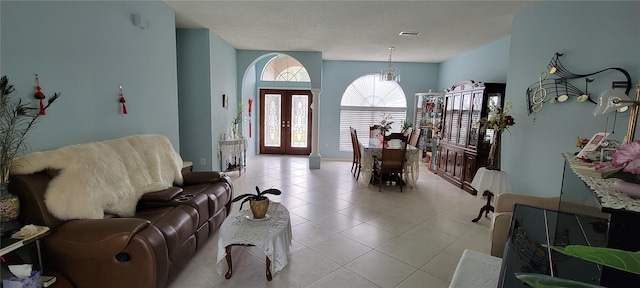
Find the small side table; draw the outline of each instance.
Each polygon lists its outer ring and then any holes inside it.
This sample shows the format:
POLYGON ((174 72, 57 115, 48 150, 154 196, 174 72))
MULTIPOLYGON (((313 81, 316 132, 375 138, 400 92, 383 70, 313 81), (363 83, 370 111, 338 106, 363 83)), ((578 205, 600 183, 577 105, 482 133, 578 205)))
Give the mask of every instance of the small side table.
POLYGON ((40 240, 51 233, 49 227, 43 226, 37 226, 38 232, 32 236, 21 239, 16 239, 8 237, 2 237, 2 246, 0 249, 0 256, 2 256, 34 242, 36 243, 37 254, 38 258, 38 266, 42 274, 41 275, 42 287, 47 287, 55 283, 56 279, 55 277, 49 276, 44 276, 44 268, 42 262, 41 249, 40 240))
POLYGON ((292 233, 289 212, 285 206, 277 202, 270 202, 268 210, 269 219, 263 220, 249 220, 251 214, 250 210, 234 211, 225 219, 220 228, 218 244, 217 265, 217 272, 222 275, 222 261, 226 259, 228 270, 225 275, 225 279, 230 279, 233 272, 232 268, 231 251, 232 246, 255 246, 263 250, 266 256, 266 276, 268 281, 272 281, 272 276, 284 268, 288 263, 288 259, 289 249, 291 245, 292 233))
POLYGON ((487 196, 487 204, 481 207, 478 217, 472 220, 472 222, 478 222, 482 216, 484 212, 487 218, 489 212, 494 212, 494 208, 491 204, 492 197, 504 193, 511 193, 511 188, 507 173, 499 170, 491 170, 484 167, 478 169, 471 184, 472 187, 477 190, 477 197, 487 196))

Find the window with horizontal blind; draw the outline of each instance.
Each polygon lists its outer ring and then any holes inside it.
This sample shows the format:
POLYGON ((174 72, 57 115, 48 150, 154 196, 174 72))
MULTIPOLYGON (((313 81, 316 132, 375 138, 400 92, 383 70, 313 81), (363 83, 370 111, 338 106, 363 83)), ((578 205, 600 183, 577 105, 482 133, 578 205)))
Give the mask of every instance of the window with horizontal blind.
POLYGON ((360 77, 351 83, 344 92, 341 100, 340 117, 340 128, 339 151, 352 151, 351 140, 349 132, 349 127, 355 128, 359 139, 368 138, 370 126, 378 124, 383 119, 384 115, 388 115, 393 123, 391 126, 391 132, 400 132, 402 128, 402 124, 406 116, 406 97, 402 89, 397 82, 391 81, 380 81, 380 74, 373 74, 360 77))

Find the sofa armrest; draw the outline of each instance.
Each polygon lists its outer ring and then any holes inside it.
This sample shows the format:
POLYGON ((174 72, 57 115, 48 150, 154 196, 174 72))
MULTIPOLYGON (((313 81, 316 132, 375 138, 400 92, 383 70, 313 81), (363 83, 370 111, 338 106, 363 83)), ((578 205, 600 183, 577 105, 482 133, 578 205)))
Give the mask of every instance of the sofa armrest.
POLYGON ((140 201, 159 201, 164 202, 172 200, 174 198, 179 194, 183 192, 183 189, 179 187, 170 187, 166 189, 165 190, 147 193, 144 194, 140 199, 140 201))
POLYGON ((208 183, 213 183, 221 181, 221 178, 224 178, 225 174, 221 172, 215 171, 198 171, 194 172, 183 172, 183 176, 184 180, 182 186, 193 185, 208 183))
POLYGON ((70 221, 57 227, 56 231, 46 238, 47 246, 51 249, 58 251, 63 251, 66 256, 82 259, 101 259, 114 256, 125 248, 135 234, 151 225, 148 220, 132 218, 112 218, 110 219, 91 219, 70 221))
POLYGON ((490 235, 491 247, 491 256, 499 257, 503 257, 504 248, 507 238, 508 238, 510 222, 511 222, 512 212, 502 212, 498 213, 494 213, 491 225, 490 235))

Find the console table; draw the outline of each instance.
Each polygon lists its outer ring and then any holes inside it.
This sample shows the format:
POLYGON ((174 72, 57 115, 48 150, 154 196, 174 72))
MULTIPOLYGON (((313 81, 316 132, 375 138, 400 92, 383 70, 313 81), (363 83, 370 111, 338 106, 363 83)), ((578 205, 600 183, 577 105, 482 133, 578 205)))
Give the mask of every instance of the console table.
POLYGON ((220 171, 225 172, 234 171, 238 171, 241 176, 243 168, 246 172, 246 153, 247 141, 244 137, 239 139, 225 140, 219 140, 218 145, 219 156, 220 162, 220 171))
MULTIPOLYGON (((612 179, 601 179, 599 173, 588 168, 587 164, 582 162, 571 153, 564 153, 565 163, 559 209, 563 211, 575 211, 577 206, 580 213, 594 215, 599 214, 608 219, 608 227, 606 235, 606 247, 632 251, 640 251, 640 222, 640 199, 635 199, 614 190, 612 179)), ((604 266, 603 271, 601 285, 608 287, 624 287, 630 283, 640 283, 640 276, 631 274, 604 266)))

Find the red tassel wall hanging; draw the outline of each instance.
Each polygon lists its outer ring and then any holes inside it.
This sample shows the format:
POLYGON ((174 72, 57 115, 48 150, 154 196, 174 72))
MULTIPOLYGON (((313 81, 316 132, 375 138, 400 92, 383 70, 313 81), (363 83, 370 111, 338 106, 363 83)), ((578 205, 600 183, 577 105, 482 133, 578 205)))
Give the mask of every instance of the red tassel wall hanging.
POLYGON ((252 135, 252 127, 251 118, 252 108, 253 100, 254 99, 250 98, 248 100, 248 106, 249 124, 249 136, 251 139, 252 135))
POLYGON ((126 99, 124 98, 122 86, 120 84, 119 89, 120 87, 119 102, 121 103, 122 107, 122 114, 128 114, 127 109, 125 103, 126 103, 126 99))
POLYGON ((41 86, 40 88, 38 74, 35 74, 36 78, 36 89, 35 98, 39 100, 39 103, 40 115, 46 115, 45 107, 44 106, 43 101, 46 97, 44 93, 41 90, 41 86))

